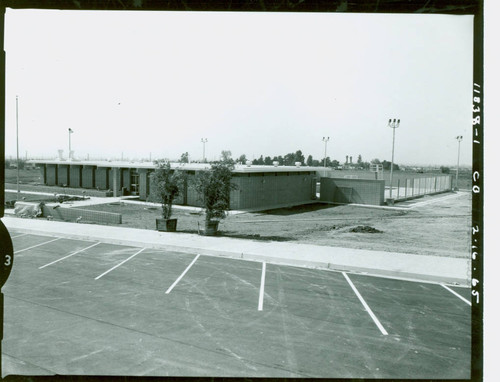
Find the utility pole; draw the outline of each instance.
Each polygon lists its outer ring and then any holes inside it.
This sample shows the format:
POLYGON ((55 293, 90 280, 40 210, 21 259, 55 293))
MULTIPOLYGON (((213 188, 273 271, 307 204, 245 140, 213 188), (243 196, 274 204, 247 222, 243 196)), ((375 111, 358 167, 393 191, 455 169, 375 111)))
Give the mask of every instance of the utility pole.
POLYGON ((327 142, 328 142, 330 138, 328 137, 323 137, 322 139, 325 145, 324 160, 324 168, 326 168, 326 164, 327 150, 327 142))
POLYGON ((201 138, 201 142, 203 143, 203 162, 206 162, 205 155, 205 145, 208 140, 207 138, 201 138))

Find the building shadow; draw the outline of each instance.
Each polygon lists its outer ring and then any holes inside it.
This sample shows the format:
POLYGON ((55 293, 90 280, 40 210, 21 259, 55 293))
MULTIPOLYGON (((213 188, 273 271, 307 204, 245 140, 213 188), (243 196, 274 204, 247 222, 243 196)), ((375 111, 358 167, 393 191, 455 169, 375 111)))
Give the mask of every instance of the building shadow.
POLYGON ((313 203, 311 204, 301 205, 297 206, 289 207, 259 211, 258 214, 263 214, 275 216, 286 216, 318 211, 328 209, 336 208, 339 205, 335 205, 323 203, 313 203))

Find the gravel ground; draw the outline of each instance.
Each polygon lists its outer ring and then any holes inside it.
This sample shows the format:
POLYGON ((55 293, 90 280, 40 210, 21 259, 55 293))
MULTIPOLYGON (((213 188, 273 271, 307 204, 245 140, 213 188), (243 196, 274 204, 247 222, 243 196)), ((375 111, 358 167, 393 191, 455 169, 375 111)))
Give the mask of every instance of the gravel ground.
MULTIPOLYGON (((362 207, 346 205, 338 206, 319 204, 252 213, 246 213, 229 216, 219 224, 220 235, 224 236, 257 240, 289 241, 327 246, 366 249, 417 254, 464 258, 469 257, 471 213, 471 194, 463 192, 451 198, 449 194, 420 198, 417 202, 425 202, 439 199, 441 200, 403 211, 362 207)), ((122 213, 123 222, 121 226, 155 230, 155 218, 160 216, 160 208, 121 203, 85 207, 94 210, 122 213)), ((196 233, 203 224, 203 214, 181 210, 176 210, 173 217, 178 219, 177 229, 179 233, 196 233)))

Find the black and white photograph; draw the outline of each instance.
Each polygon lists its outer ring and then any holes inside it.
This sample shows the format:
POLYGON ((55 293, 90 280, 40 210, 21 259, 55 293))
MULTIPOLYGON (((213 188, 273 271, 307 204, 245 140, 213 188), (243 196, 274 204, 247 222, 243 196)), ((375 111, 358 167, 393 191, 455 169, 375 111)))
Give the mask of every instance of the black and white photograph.
POLYGON ((121 377, 271 378, 482 380, 483 373, 483 268, 482 181, 483 148, 482 1, 332 1, 324 6, 304 0, 289 1, 221 2, 216 9, 190 0, 175 2, 126 0, 101 2, 52 2, 46 7, 8 4, 3 13, 4 89, 1 239, 2 265, 0 304, 3 320, 0 369, 2 378, 22 381, 37 376, 106 378, 121 377))

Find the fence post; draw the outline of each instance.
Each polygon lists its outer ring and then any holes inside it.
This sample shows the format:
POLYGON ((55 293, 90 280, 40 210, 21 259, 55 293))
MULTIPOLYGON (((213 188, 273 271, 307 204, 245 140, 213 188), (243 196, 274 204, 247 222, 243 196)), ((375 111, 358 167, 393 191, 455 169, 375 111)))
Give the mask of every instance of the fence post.
POLYGON ((405 179, 405 200, 407 197, 408 181, 408 180, 409 179, 405 179))
POLYGON ((400 186, 400 180, 398 177, 398 183, 397 188, 398 186, 397 195, 397 199, 399 199, 399 194, 400 190, 399 192, 400 186))

